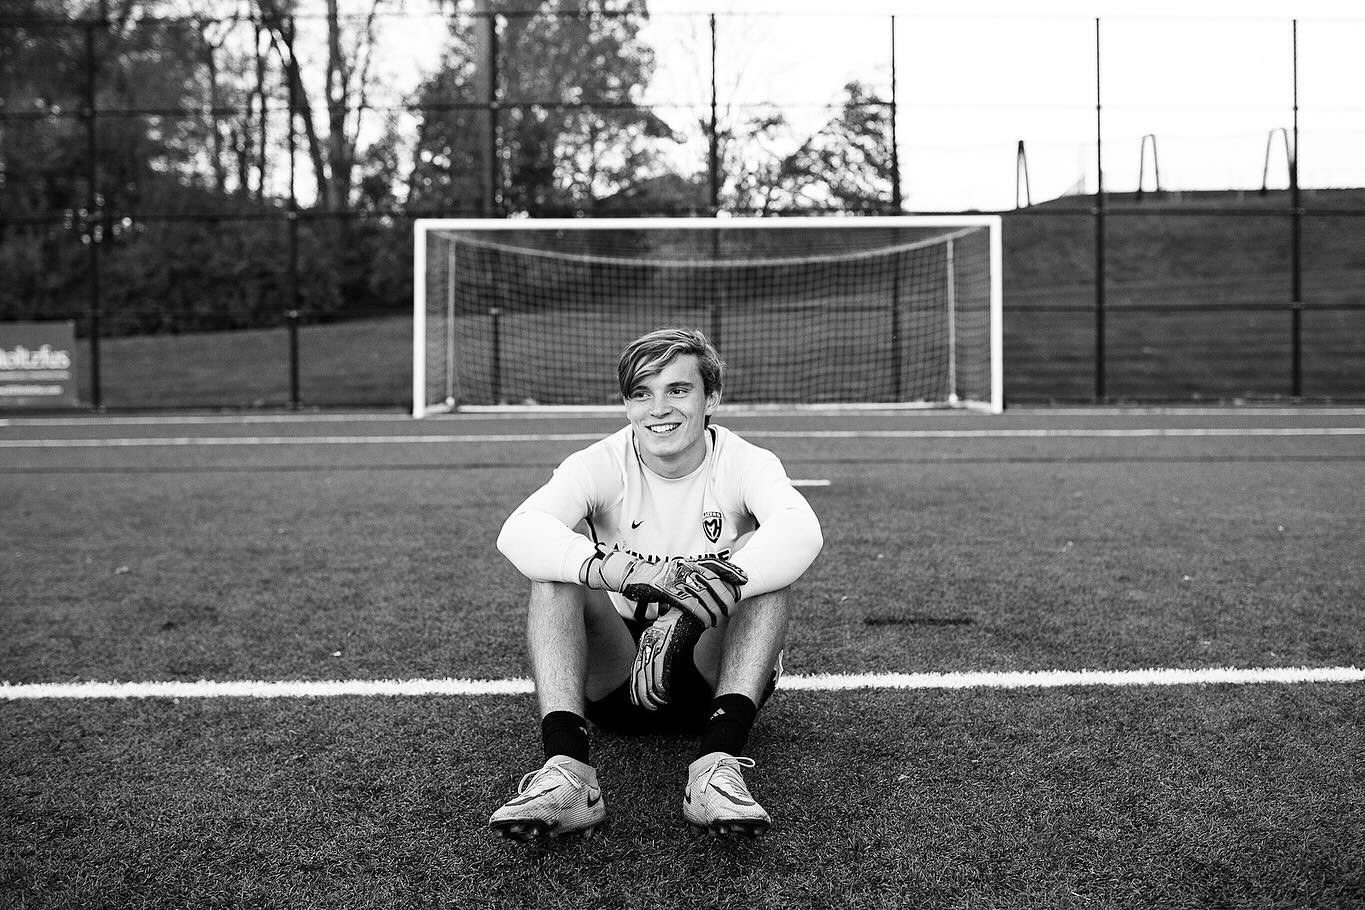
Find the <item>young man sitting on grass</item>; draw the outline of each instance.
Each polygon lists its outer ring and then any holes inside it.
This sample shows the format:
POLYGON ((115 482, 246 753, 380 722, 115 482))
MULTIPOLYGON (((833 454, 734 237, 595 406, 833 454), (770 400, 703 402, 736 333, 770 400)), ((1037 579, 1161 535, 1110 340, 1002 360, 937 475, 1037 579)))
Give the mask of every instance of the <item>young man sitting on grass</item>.
POLYGON ((620 356, 617 375, 629 425, 569 458, 505 520, 497 547, 532 582, 527 623, 530 666, 538 697, 545 764, 523 778, 518 794, 491 816, 490 827, 514 840, 592 830, 605 819, 605 805, 589 752, 588 719, 600 727, 628 734, 699 729, 700 743, 688 769, 682 813, 688 822, 717 834, 757 836, 772 824, 768 813, 751 797, 740 770, 755 764, 742 754, 757 713, 777 685, 789 615, 788 589, 813 563, 823 543, 818 520, 774 455, 709 422, 721 399, 724 363, 701 331, 662 328, 630 343, 620 356))

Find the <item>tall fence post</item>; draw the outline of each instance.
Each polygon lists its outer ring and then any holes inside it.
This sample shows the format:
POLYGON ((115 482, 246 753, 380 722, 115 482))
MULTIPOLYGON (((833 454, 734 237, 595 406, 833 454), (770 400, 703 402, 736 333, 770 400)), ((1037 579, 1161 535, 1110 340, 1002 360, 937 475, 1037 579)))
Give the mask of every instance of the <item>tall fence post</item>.
POLYGON ((481 158, 482 174, 482 209, 484 217, 496 217, 500 206, 501 188, 501 170, 498 158, 498 143, 499 93, 497 16, 489 0, 476 0, 474 7, 476 44, 475 91, 480 107, 479 115, 483 121, 481 158))
MULTIPOLYGON (((896 25, 896 15, 890 14, 890 108, 892 195, 892 209, 894 214, 903 214, 903 197, 899 153, 899 124, 896 25)), ((900 401, 903 396, 903 338, 904 330, 901 313, 900 261, 895 261, 891 276, 890 303, 890 352, 892 367, 892 401, 900 401)))
POLYGON ((1095 228, 1095 399, 1102 401, 1106 396, 1105 291, 1106 291, 1105 256, 1105 209, 1102 146, 1103 137, 1102 122, 1101 63, 1101 20, 1097 17, 1095 21, 1095 62, 1097 174, 1096 199, 1094 208, 1095 228))
POLYGON ((299 318, 299 215, 296 188, 296 122, 298 101, 296 90, 296 80, 299 74, 295 52, 295 20, 291 16, 286 23, 290 58, 288 78, 288 117, 287 138, 289 162, 288 167, 288 203, 287 220, 288 242, 288 262, 286 291, 287 303, 286 315, 290 328, 290 408, 297 410, 301 404, 299 380, 297 329, 299 318))
POLYGON ((85 28, 85 52, 86 74, 82 114, 86 122, 87 168, 87 199, 85 216, 82 227, 88 248, 87 252, 89 276, 88 327, 90 347, 91 404, 96 409, 103 408, 101 357, 100 345, 102 312, 101 263, 100 246, 103 238, 104 226, 101 211, 103 202, 99 189, 96 95, 96 20, 87 20, 85 28))
POLYGON ((903 204, 899 154, 898 131, 898 94, 897 71, 896 18, 893 13, 890 17, 890 77, 891 81, 890 112, 892 191, 892 209, 895 214, 901 214, 903 204))
POLYGON ((1288 162, 1291 212, 1291 395, 1296 398, 1302 396, 1302 253, 1301 248, 1302 212, 1298 174, 1299 109, 1298 90, 1298 55, 1297 18, 1292 23, 1292 73, 1293 135, 1288 162))
POLYGON ((717 73, 717 34, 715 13, 710 13, 709 18, 710 46, 710 110, 708 160, 708 204, 711 216, 715 216, 719 210, 719 159, 717 73))
MULTIPOLYGON (((717 72, 717 38, 716 15, 712 12, 708 18, 710 38, 710 106, 708 164, 708 201, 709 215, 714 218, 719 214, 720 169, 719 160, 717 72)), ((715 345, 721 346, 721 280, 717 269, 710 269, 708 273, 709 296, 708 309, 710 341, 715 345)), ((718 232, 710 231, 710 251, 712 262, 720 258, 718 232)))

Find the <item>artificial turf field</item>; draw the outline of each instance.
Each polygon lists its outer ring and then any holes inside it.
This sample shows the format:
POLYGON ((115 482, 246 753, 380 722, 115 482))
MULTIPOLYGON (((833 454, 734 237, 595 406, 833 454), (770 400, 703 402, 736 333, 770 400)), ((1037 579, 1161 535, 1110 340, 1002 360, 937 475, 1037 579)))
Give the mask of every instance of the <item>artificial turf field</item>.
POLYGON ((787 652, 788 682, 759 719, 748 782, 776 820, 767 838, 735 843, 692 835, 679 814, 690 739, 593 739, 610 818, 597 838, 521 846, 491 836, 485 820, 541 758, 521 648, 524 584, 492 546, 500 521, 563 456, 620 425, 619 417, 456 417, 416 422, 382 416, 0 420, 0 724, 0 907, 1359 907, 1365 905, 1365 626, 1365 413, 1357 409, 800 415, 722 411, 719 421, 778 453, 802 487, 823 521, 826 549, 801 586, 787 652), (1113 685, 1092 677, 1009 686, 1008 671, 1204 669, 1341 668, 1345 681, 1113 685), (515 681, 501 694, 290 696, 289 683, 396 679, 515 681), (40 683, 205 681, 270 682, 257 696, 69 697, 40 683), (976 686, 952 687, 951 676, 914 676, 907 687, 834 688, 817 674, 948 674, 980 671, 976 686))

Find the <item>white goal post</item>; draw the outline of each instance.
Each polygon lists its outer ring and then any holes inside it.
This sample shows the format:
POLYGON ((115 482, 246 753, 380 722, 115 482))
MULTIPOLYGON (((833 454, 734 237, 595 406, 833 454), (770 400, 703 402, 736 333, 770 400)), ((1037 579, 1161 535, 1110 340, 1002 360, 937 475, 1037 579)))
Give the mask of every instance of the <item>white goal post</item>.
POLYGON ((414 227, 413 416, 445 411, 545 407, 577 408, 619 405, 614 360, 628 340, 662 325, 690 325, 708 332, 727 364, 725 402, 792 407, 967 407, 999 414, 1004 404, 1000 217, 992 215, 788 218, 418 219, 414 227))

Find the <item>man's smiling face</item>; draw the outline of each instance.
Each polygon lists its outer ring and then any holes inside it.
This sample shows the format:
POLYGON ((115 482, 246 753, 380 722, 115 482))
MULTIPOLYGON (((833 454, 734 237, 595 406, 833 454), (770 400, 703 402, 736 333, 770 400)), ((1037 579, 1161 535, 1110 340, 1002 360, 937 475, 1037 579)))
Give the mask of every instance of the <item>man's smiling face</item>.
POLYGON ((665 477, 681 477, 696 469, 706 457, 705 433, 706 418, 713 413, 720 401, 720 392, 706 395, 697 356, 685 353, 668 362, 660 372, 640 379, 626 398, 627 416, 634 430, 641 457, 650 469, 665 477))

